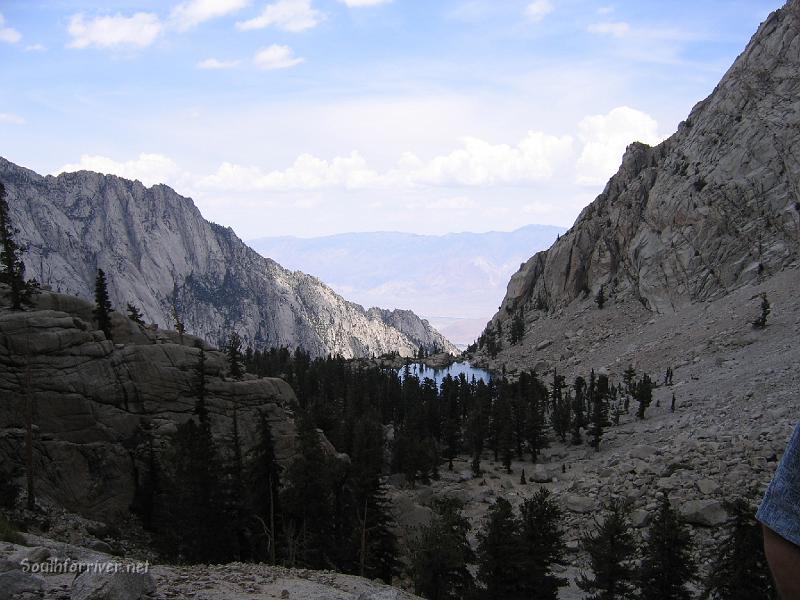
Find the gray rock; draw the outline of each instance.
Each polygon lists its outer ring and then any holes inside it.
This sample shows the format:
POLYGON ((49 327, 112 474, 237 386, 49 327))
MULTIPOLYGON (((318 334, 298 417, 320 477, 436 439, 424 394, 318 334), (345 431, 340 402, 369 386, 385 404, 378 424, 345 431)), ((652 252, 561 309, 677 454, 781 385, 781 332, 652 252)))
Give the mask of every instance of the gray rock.
POLYGON ((592 499, 587 497, 574 495, 567 495, 565 502, 565 506, 569 511, 581 514, 586 514, 594 510, 596 506, 596 502, 592 499))
MULTIPOLYGON (((31 377, 31 395, 36 398, 38 436, 34 448, 39 494, 72 512, 113 522, 128 515, 136 488, 137 474, 147 470, 146 429, 154 438, 154 448, 164 447, 169 433, 192 416, 194 377, 200 351, 174 333, 155 339, 144 336, 119 349, 104 340, 97 341, 90 322, 80 317, 92 311, 89 302, 45 292, 38 297, 40 303, 70 310, 45 309, 20 312, 0 308, 0 386, 4 401, 0 403, 0 464, 23 466, 22 456, 24 401, 18 367, 30 346, 36 353, 29 360, 35 377, 31 377)), ((227 358, 221 353, 210 349, 206 353, 208 405, 213 418, 213 433, 218 437, 228 436, 232 429, 232 406, 237 405, 240 436, 245 450, 252 448, 257 439, 257 426, 263 414, 273 428, 277 457, 285 465, 293 458, 296 432, 289 411, 297 399, 287 382, 277 379, 247 379, 236 381, 222 378, 227 358)))
POLYGON ((109 573, 96 573, 88 571, 77 577, 73 583, 70 595, 70 600, 144 600, 152 595, 156 590, 155 581, 150 573, 129 573, 125 572, 109 573))
POLYGON ((548 472, 547 468, 541 464, 535 464, 530 474, 530 479, 537 483, 547 483, 552 480, 552 476, 548 472))
POLYGON ((701 500, 692 500, 685 502, 679 506, 679 512, 685 521, 691 524, 710 527, 716 527, 725 523, 728 519, 728 515, 720 501, 707 499, 701 500))
POLYGON ((631 512, 630 520, 632 525, 637 528, 641 528, 646 527, 650 520, 650 515, 649 511, 643 509, 639 509, 631 512))
POLYGON ((646 445, 641 445, 631 449, 629 453, 631 458, 644 460, 654 455, 658 452, 658 449, 654 447, 646 445))
POLYGON ((0 572, 0 600, 10 600, 21 597, 25 593, 36 594, 42 591, 44 587, 44 581, 41 577, 35 576, 18 569, 0 572))
POLYGON ((399 600, 399 593, 397 590, 387 589, 386 590, 367 592, 362 593, 358 596, 358 600, 399 600))
POLYGON ((696 482, 697 488, 702 494, 707 496, 712 495, 718 492, 720 487, 715 481, 708 479, 701 479, 696 482))

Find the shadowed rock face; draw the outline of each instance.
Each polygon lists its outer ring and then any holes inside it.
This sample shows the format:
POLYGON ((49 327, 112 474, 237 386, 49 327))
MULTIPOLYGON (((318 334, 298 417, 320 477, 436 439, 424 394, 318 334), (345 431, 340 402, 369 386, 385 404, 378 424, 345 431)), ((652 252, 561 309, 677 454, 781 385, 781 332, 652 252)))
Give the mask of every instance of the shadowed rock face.
MULTIPOLYGON (((24 465, 26 398, 30 398, 34 413, 36 481, 38 494, 73 512, 98 520, 115 520, 128 514, 138 483, 139 474, 146 471, 151 448, 157 452, 163 449, 177 425, 193 417, 200 339, 141 328, 117 313, 113 314, 113 342, 94 329, 91 317, 92 306, 78 298, 46 293, 38 296, 36 310, 21 312, 0 307, 0 465, 24 465)), ((235 411, 244 452, 254 445, 261 414, 270 422, 279 460, 287 464, 293 456, 295 429, 290 410, 296 401, 289 384, 279 379, 226 380, 227 362, 222 354, 207 347, 206 360, 207 403, 215 436, 229 440, 235 411)))
POLYGON ((112 302, 120 308, 131 302, 140 306, 146 319, 169 329, 174 322, 172 305, 176 305, 187 330, 218 346, 232 330, 238 331, 247 344, 263 348, 283 346, 303 348, 315 355, 340 354, 346 358, 379 355, 393 350, 410 356, 421 347, 457 350, 427 323, 409 311, 394 312, 368 311, 343 299, 317 279, 300 272, 292 272, 251 250, 229 229, 205 221, 191 200, 162 185, 146 188, 139 182, 88 172, 43 177, 0 158, 0 181, 4 182, 15 226, 20 230, 18 241, 27 247, 25 258, 28 274, 57 291, 92 299, 96 270, 101 267, 108 275, 112 302))
POLYGON ((770 16, 709 98, 699 103, 673 136, 654 148, 636 142, 628 148, 618 173, 610 180, 602 194, 583 211, 573 227, 547 251, 536 254, 511 278, 505 298, 491 325, 509 320, 516 312, 532 313, 535 308, 551 313, 581 298, 594 296, 602 285, 611 302, 637 299, 653 312, 671 312, 690 302, 709 300, 782 269, 797 256, 800 238, 800 102, 800 1, 792 0, 770 16))

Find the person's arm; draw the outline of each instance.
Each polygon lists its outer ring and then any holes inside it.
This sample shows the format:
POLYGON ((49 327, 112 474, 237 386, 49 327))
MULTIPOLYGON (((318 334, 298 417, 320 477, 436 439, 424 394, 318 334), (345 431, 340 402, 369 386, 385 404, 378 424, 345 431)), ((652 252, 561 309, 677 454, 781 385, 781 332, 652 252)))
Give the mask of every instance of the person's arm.
POLYGON ((768 563, 782 600, 800 600, 800 547, 786 540, 767 527, 763 526, 764 547, 768 563))

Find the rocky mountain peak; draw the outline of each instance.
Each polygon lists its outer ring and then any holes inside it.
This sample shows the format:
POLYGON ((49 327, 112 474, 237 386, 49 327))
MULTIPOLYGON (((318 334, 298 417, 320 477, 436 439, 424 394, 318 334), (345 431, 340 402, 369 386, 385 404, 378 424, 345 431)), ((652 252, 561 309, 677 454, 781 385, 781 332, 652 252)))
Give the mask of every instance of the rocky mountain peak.
POLYGON ((636 142, 628 147, 619 169, 596 200, 583 210, 573 227, 548 250, 531 257, 512 278, 500 310, 491 321, 493 328, 521 313, 530 318, 534 312, 550 314, 577 301, 593 298, 602 286, 611 303, 637 299, 651 312, 673 312, 690 303, 718 298, 739 287, 778 272, 795 259, 800 248, 800 161, 794 151, 800 139, 800 1, 792 0, 768 18, 710 96, 697 104, 675 134, 655 148, 636 142))
POLYGON ((84 171, 44 177, 0 158, 0 179, 5 185, 15 227, 20 230, 19 242, 26 247, 25 260, 28 274, 55 291, 92 299, 97 268, 103 269, 109 277, 111 301, 122 312, 128 302, 138 305, 147 320, 168 329, 174 327, 176 310, 188 331, 220 346, 231 331, 237 331, 248 345, 264 348, 285 346, 305 349, 313 355, 338 354, 348 358, 383 354, 394 351, 409 357, 422 348, 457 352, 457 348, 412 312, 369 311, 342 298, 317 279, 300 272, 292 272, 251 250, 230 229, 205 221, 194 203, 163 184, 147 188, 141 182, 84 171))

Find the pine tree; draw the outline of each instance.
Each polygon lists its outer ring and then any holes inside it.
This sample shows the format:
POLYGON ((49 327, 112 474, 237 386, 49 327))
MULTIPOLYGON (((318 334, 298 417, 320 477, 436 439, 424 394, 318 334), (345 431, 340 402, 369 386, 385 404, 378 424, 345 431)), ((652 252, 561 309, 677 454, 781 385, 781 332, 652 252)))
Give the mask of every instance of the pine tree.
POLYGON ((198 343, 199 353, 195 376, 194 391, 196 399, 194 412, 198 417, 201 427, 206 429, 210 429, 209 417, 206 405, 206 358, 205 351, 202 344, 198 343))
POLYGON ((434 506, 434 515, 429 525, 422 527, 412 547, 411 562, 415 593, 431 600, 465 600, 472 597, 475 582, 468 567, 474 560, 474 555, 467 537, 470 530, 469 522, 462 512, 463 507, 457 500, 449 498, 437 502, 434 506))
POLYGON ((761 313, 758 318, 754 320, 752 324, 756 328, 761 329, 766 328, 767 320, 771 312, 771 306, 766 293, 762 293, 761 296, 761 306, 760 304, 761 313))
POLYGON ((764 551, 761 527, 754 517, 755 509, 742 499, 736 499, 726 505, 726 509, 733 519, 730 529, 715 553, 706 583, 704 598, 714 600, 777 600, 778 596, 769 569, 764 551))
POLYGON ((138 307, 128 302, 127 307, 128 318, 135 323, 140 326, 144 326, 145 325, 142 312, 140 311, 138 307))
POLYGON ((692 553, 691 537, 688 528, 681 522, 677 513, 671 506, 667 497, 662 495, 655 515, 650 526, 643 550, 643 556, 639 569, 638 576, 641 600, 688 600, 692 595, 687 586, 696 578, 697 570, 692 553))
POLYGON ((510 335, 510 342, 513 346, 523 339, 525 332, 525 321, 522 312, 518 312, 514 317, 511 324, 510 335))
POLYGON ((256 555, 260 555, 272 564, 277 564, 279 537, 279 525, 282 515, 279 500, 279 494, 281 486, 281 468, 277 461, 271 429, 268 418, 263 414, 259 424, 257 443, 251 451, 246 469, 248 478, 253 519, 260 525, 263 542, 257 545, 256 555))
POLYGON ((638 404, 636 416, 640 419, 644 419, 646 410, 651 404, 653 396, 653 384, 648 374, 645 374, 636 385, 635 394, 635 398, 638 404))
POLYGON ((616 499, 606 506, 602 522, 596 521, 596 531, 583 537, 582 542, 583 549, 589 556, 591 574, 581 574, 576 583, 580 589, 590 594, 586 600, 628 600, 634 597, 634 588, 635 572, 631 562, 636 548, 631 530, 627 507, 616 499))
POLYGON ((223 469, 215 441, 208 430, 191 420, 177 427, 165 464, 167 466, 165 488, 156 512, 154 529, 157 533, 158 545, 164 554, 176 560, 192 563, 214 563, 229 562, 235 558, 236 542, 234 532, 225 510, 223 491, 223 469))
POLYGON ((113 310, 109 297, 106 275, 102 269, 98 269, 95 287, 95 304, 94 315, 98 323, 100 329, 108 340, 112 339, 110 314, 113 310))
POLYGON ((578 376, 575 380, 574 385, 575 395, 573 403, 573 414, 571 430, 572 430, 571 441, 572 445, 578 445, 582 443, 582 439, 581 430, 586 426, 585 407, 585 399, 586 383, 583 377, 578 376))
POLYGON ((521 542, 519 534, 520 524, 514 514, 510 503, 501 496, 489 510, 482 530, 478 536, 478 575, 486 590, 480 597, 490 600, 518 600, 526 597, 518 582, 521 571, 521 542))
POLYGON ((13 226, 10 213, 10 209, 6 199, 5 187, 0 182, 0 283, 5 284, 9 287, 9 294, 12 310, 19 310, 32 304, 32 294, 37 291, 38 285, 35 280, 25 281, 25 267, 22 257, 22 250, 15 240, 15 235, 19 233, 13 226))
POLYGON ((241 338, 237 332, 230 333, 230 335, 225 348, 225 352, 228 359, 230 371, 230 376, 235 379, 242 377, 244 370, 242 348, 243 343, 241 338))
POLYGON ((609 426, 608 415, 608 377, 602 374, 595 385, 595 373, 593 371, 590 378, 590 396, 589 400, 590 404, 589 445, 599 452, 601 441, 605 427, 609 426))
POLYGON ((332 558, 338 551, 334 538, 334 487, 337 476, 334 463, 322 450, 319 433, 308 415, 301 415, 298 424, 299 453, 288 467, 285 479, 285 486, 281 492, 280 502, 284 512, 284 532, 287 566, 304 566, 310 568, 323 568, 330 565, 332 558))
POLYGON ((572 422, 572 414, 573 400, 568 393, 567 396, 559 400, 555 403, 551 417, 551 424, 553 429, 556 434, 561 439, 562 443, 566 443, 566 437, 570 430, 570 426, 572 422))
POLYGON ((548 490, 540 488, 533 497, 525 500, 521 507, 520 527, 521 545, 521 565, 519 577, 519 585, 523 598, 536 598, 540 600, 558 600, 558 589, 567 585, 568 581, 557 576, 554 571, 558 567, 564 564, 566 548, 561 527, 562 515, 561 511, 548 490))
POLYGON ((606 302, 606 298, 603 285, 601 285, 595 297, 595 302, 599 309, 603 309, 606 302))

